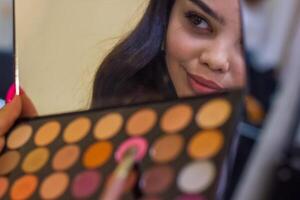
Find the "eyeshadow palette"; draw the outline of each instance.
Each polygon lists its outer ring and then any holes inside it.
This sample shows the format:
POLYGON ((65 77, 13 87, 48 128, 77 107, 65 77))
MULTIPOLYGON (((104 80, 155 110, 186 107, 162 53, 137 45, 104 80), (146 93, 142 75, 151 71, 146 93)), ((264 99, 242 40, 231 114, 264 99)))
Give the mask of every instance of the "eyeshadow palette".
POLYGON ((121 199, 175 199, 179 200, 192 199, 215 199, 221 168, 231 142, 240 113, 242 102, 243 91, 233 90, 216 94, 158 102, 95 110, 42 117, 31 119, 24 119, 17 123, 7 136, 5 148, 0 157, 0 199, 99 199, 105 185, 109 184, 113 172, 126 150, 132 147, 139 147, 135 158, 137 162, 127 178, 125 189, 126 194, 121 199))

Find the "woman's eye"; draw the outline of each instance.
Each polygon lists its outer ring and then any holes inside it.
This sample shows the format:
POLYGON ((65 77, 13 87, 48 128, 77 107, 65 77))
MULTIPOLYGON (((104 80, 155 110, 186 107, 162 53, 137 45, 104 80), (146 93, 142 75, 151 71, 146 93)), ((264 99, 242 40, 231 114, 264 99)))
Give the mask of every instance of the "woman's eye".
POLYGON ((209 24, 205 19, 201 17, 197 14, 193 12, 187 12, 185 15, 185 16, 189 21, 191 23, 198 28, 208 31, 211 31, 210 25, 209 24))

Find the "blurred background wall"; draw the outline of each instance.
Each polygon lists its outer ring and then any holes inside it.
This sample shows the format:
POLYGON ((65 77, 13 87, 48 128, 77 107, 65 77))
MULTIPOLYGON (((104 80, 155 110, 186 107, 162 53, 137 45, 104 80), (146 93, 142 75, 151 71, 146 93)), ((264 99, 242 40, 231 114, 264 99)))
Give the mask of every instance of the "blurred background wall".
POLYGON ((78 110, 87 109, 89 105, 93 76, 102 59, 116 42, 135 26, 144 10, 146 3, 142 0, 91 0, 87 1, 79 0, 16 0, 16 32, 17 52, 19 56, 21 84, 32 99, 40 114, 45 114, 66 112, 78 110))

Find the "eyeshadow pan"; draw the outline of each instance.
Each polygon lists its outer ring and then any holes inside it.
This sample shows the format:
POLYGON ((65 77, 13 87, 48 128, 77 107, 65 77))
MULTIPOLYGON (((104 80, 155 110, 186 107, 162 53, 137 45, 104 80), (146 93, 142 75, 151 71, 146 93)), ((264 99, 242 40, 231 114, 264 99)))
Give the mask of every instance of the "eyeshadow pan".
POLYGON ((26 143, 27 143, 31 136, 33 131, 31 126, 29 125, 23 124, 14 129, 10 135, 9 136, 7 140, 7 147, 10 149, 17 149, 21 147, 26 143))
POLYGON ((67 145, 58 150, 54 156, 52 161, 52 165, 53 169, 58 171, 62 170, 66 170, 73 166, 78 159, 79 159, 80 153, 80 148, 76 145, 67 145))
POLYGON ((90 130, 91 126, 91 122, 89 118, 85 117, 79 117, 71 122, 66 128, 64 131, 64 133, 63 137, 65 142, 68 143, 74 143, 78 142, 84 138, 88 133, 90 130))
POLYGON ((50 156, 50 153, 48 149, 43 147, 41 147, 33 150, 29 153, 28 153, 23 161, 22 166, 23 171, 26 173, 33 173, 38 171, 43 167, 44 167, 48 160, 50 156))
POLYGON ((146 171, 142 176, 142 177, 140 181, 140 186, 143 192, 147 194, 158 194, 163 192, 167 190, 171 185, 174 179, 175 174, 173 170, 173 169, 168 166, 154 166, 147 170, 146 171))
POLYGON ((201 192, 207 189, 212 183, 216 175, 216 171, 215 167, 211 162, 207 161, 203 161, 199 160, 189 164, 182 169, 178 177, 177 178, 177 184, 179 188, 181 191, 189 194, 193 194, 201 192))
POLYGON ((218 153, 219 153, 224 144, 224 137, 222 133, 220 131, 216 130, 204 130, 206 131, 201 131, 194 136, 193 137, 188 145, 187 149, 188 153, 192 158, 197 159, 206 159, 211 158, 214 156, 218 153))
POLYGON ((71 190, 72 195, 76 198, 80 199, 89 197, 99 189, 101 181, 101 176, 99 172, 97 171, 84 171, 76 176, 72 183, 71 190))
POLYGON ((24 175, 15 181, 12 186, 11 189, 10 193, 11 199, 29 199, 33 194, 37 188, 38 184, 38 179, 36 176, 32 175, 24 175))
POLYGON ((17 166, 21 158, 19 152, 15 151, 9 151, 0 156, 0 175, 6 175, 13 171, 17 166))
POLYGON ((231 114, 232 110, 231 104, 225 99, 218 98, 218 99, 211 100, 202 106, 199 110, 196 116, 196 122, 199 126, 200 127, 206 129, 212 129, 217 128, 223 125, 229 118, 231 114))
POLYGON ((141 109, 132 114, 128 120, 126 126, 126 132, 131 136, 140 136, 145 134, 149 132, 154 126, 157 120, 157 115, 155 110, 150 108, 143 108, 145 109, 141 109))
POLYGON ((61 130, 61 126, 59 122, 57 121, 51 121, 49 122, 48 122, 39 128, 34 138, 34 141, 37 146, 44 146, 48 145, 54 141, 57 137, 59 134, 61 130))
POLYGON ((55 199, 60 197, 66 190, 69 184, 69 178, 67 174, 62 172, 58 172, 50 175, 42 182, 40 189, 40 196, 44 199, 55 199))
POLYGON ((160 122, 161 128, 164 131, 168 133, 173 133, 178 132, 187 127, 187 126, 191 121, 193 116, 193 112, 192 107, 186 104, 179 104, 168 108, 168 109, 163 115, 160 122))
POLYGON ((116 135, 121 129, 124 121, 122 115, 118 113, 109 113, 101 118, 97 123, 94 130, 94 135, 96 139, 100 139, 104 140, 109 139, 116 135))
POLYGON ((83 164, 86 168, 91 169, 95 168, 100 167, 106 163, 109 159, 112 154, 113 149, 113 145, 110 142, 106 141, 102 141, 93 144, 88 147, 84 153, 83 158, 83 164))
POLYGON ((134 148, 137 150, 136 157, 135 155, 135 160, 138 162, 142 160, 145 156, 147 152, 148 148, 148 143, 145 138, 139 137, 136 137, 125 140, 121 145, 120 145, 115 154, 115 158, 117 161, 118 162, 122 159, 124 155, 129 149, 134 148))
POLYGON ((165 135, 167 136, 163 136, 156 141, 155 142, 152 147, 150 151, 150 155, 153 161, 163 163, 168 162, 174 160, 182 151, 183 150, 184 140, 182 136, 178 135, 165 135))
POLYGON ((9 181, 8 179, 4 177, 0 177, 0 198, 1 200, 6 193, 8 189, 9 185, 9 181))

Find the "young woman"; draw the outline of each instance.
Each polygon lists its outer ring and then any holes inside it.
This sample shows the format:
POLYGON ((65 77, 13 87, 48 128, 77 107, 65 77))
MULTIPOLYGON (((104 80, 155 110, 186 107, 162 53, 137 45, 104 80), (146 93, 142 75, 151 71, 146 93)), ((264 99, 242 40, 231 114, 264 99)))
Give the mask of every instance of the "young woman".
POLYGON ((140 22, 130 35, 115 47, 100 66, 95 78, 92 106, 107 106, 116 104, 137 102, 172 96, 189 96, 201 93, 208 93, 227 88, 243 86, 245 81, 245 69, 243 53, 241 24, 239 0, 150 0, 148 8, 140 22))
MULTIPOLYGON (((118 44, 104 60, 95 76, 92 107, 101 107, 139 102, 174 97, 181 97, 209 93, 233 87, 242 87, 245 82, 245 67, 244 63, 239 0, 150 0, 149 5, 139 24, 125 39, 118 44)), ((35 116, 37 112, 24 92, 21 96, 16 96, 0 113, 0 150, 4 135, 20 115, 35 116)))

